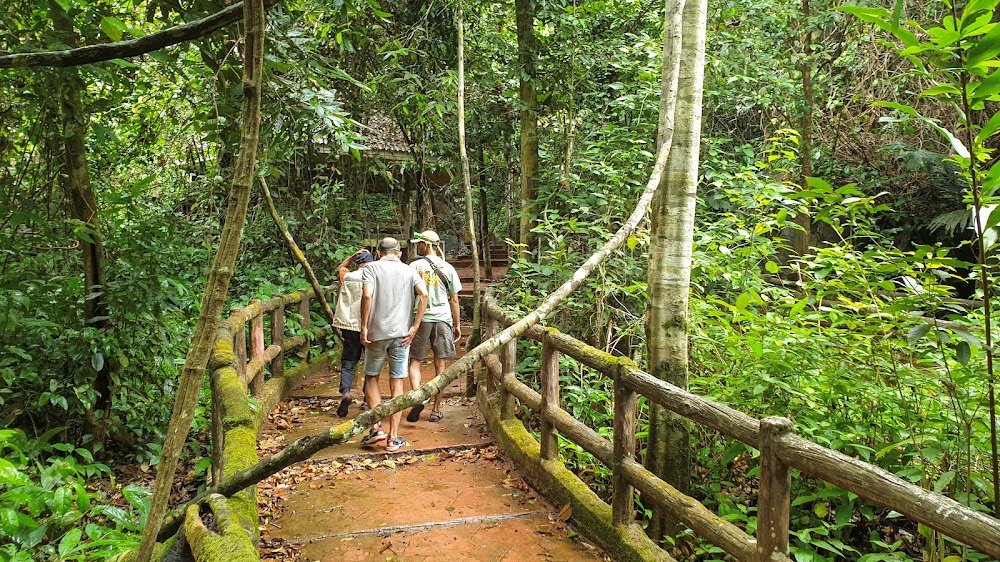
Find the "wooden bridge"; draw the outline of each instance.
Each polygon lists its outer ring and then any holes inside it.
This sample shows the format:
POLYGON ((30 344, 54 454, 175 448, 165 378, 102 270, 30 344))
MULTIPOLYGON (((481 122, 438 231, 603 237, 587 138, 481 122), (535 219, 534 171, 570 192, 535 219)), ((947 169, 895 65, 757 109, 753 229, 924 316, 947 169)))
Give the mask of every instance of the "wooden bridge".
MULTIPOLYGON (((406 521, 426 522, 458 538, 457 526, 472 523, 488 527, 501 521, 536 518, 558 530, 567 521, 615 560, 673 560, 644 534, 634 517, 636 492, 646 507, 657 505, 674 514, 688 528, 741 562, 788 559, 790 487, 793 470, 802 478, 818 478, 899 513, 994 558, 1000 558, 1000 522, 944 496, 921 489, 881 469, 796 436, 791 421, 784 418, 757 419, 672 386, 638 369, 631 361, 602 352, 553 329, 513 322, 487 293, 483 298, 485 332, 482 344, 448 367, 444 374, 413 391, 345 421, 333 420, 330 426, 290 442, 278 452, 258 464, 257 441, 268 414, 305 380, 327 380, 339 348, 319 351, 317 344, 329 337, 329 328, 313 324, 319 316, 311 290, 252 304, 233 313, 219 328, 212 363, 214 488, 175 512, 159 535, 167 551, 183 558, 183 541, 170 541, 175 533, 183 534, 196 560, 235 562, 260 559, 257 504, 252 483, 323 451, 342 456, 338 463, 407 462, 421 453, 415 448, 373 458, 351 450, 353 440, 374 421, 408 408, 439 392, 461 393, 460 382, 474 372, 477 392, 473 417, 480 415, 488 436, 468 432, 469 442, 428 445, 423 453, 437 455, 488 455, 483 443, 496 443, 497 455, 508 459, 527 483, 553 507, 497 513, 456 514, 451 522, 438 510, 433 521, 413 516, 434 500, 426 489, 446 490, 454 468, 439 468, 439 482, 424 480, 397 483, 415 501, 394 503, 411 516, 406 521), (635 456, 636 405, 639 396, 760 450, 756 535, 751 535, 649 473, 635 456), (610 441, 560 408, 559 355, 566 355, 614 382, 614 439, 610 441), (613 476, 613 496, 609 506, 560 462, 557 435, 574 443, 604 464, 613 476), (540 390, 534 390, 516 377, 518 335, 541 346, 540 390), (517 415, 527 407, 541 421, 540 440, 534 439, 517 415)), ((323 528, 324 522, 336 520, 321 510, 308 519, 314 535, 343 541, 363 535, 380 537, 384 548, 372 546, 352 550, 352 556, 331 554, 323 560, 391 560, 424 559, 423 555, 401 559, 390 537, 417 532, 387 516, 384 525, 353 535, 341 528, 323 528)), ((438 540, 438 555, 457 560, 532 560, 526 548, 482 548, 483 557, 474 556, 469 543, 455 543, 459 551, 438 540)), ((587 550, 558 551, 554 546, 538 558, 553 560, 587 560, 587 550)), ((344 510, 344 502, 365 502, 366 495, 353 488, 353 495, 324 509, 344 510)), ((514 531, 489 534, 508 544, 521 544, 514 531)), ((464 469, 497 470, 475 461, 464 469)), ((298 531, 282 526, 280 534, 293 538, 298 531)), ((525 531, 528 540, 539 541, 539 533, 525 531)), ((381 501, 370 485, 372 502, 381 501)))

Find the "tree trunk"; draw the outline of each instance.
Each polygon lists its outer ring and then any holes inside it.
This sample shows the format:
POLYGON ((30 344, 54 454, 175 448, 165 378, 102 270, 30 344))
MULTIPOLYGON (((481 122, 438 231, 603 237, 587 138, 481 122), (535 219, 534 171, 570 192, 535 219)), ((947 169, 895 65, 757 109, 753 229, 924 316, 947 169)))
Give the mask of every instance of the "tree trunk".
MULTIPOLYGON (((658 142, 671 144, 663 183, 652 206, 651 254, 648 278, 649 296, 647 334, 650 373, 683 389, 687 388, 688 366, 688 299, 698 171, 706 14, 706 0, 667 0, 664 47, 663 92, 658 142), (677 91, 674 111, 665 110, 670 103, 670 89, 677 91)), ((659 406, 651 406, 649 440, 645 462, 649 470, 681 491, 687 493, 690 480, 690 455, 688 429, 680 417, 659 406)), ((655 510, 647 532, 655 540, 661 540, 664 534, 676 534, 676 521, 661 510, 655 510)))
POLYGON ((518 49, 518 58, 521 69, 520 88, 520 100, 522 107, 520 114, 520 160, 521 170, 519 240, 520 245, 519 258, 528 259, 537 248, 537 239, 532 230, 537 223, 536 215, 538 152, 537 100, 535 88, 536 76, 535 62, 536 54, 536 45, 534 29, 534 6, 531 0, 515 0, 518 49))
POLYGON ((304 254, 297 245, 283 220, 277 210, 265 179, 260 176, 259 180, 269 212, 275 224, 280 231, 294 257, 302 266, 307 277, 318 299, 331 326, 334 322, 334 314, 325 297, 321 286, 304 254))
MULTIPOLYGON (((802 80, 802 111, 800 117, 800 145, 799 149, 800 169, 800 189, 808 189, 806 178, 812 176, 811 152, 812 148, 812 115, 814 103, 811 77, 812 73, 811 50, 811 29, 809 0, 802 0, 801 4, 803 27, 801 35, 802 51, 802 61, 800 65, 800 69, 802 80)), ((796 230, 792 236, 792 247, 797 255, 802 256, 808 252, 811 244, 811 216, 807 206, 796 217, 796 222, 803 230, 796 230)))
POLYGON ((466 146, 465 121, 465 85, 464 62, 464 8, 462 0, 458 0, 457 21, 458 45, 458 125, 459 149, 461 161, 466 204, 466 209, 468 228, 472 250, 474 279, 473 292, 473 321, 472 334, 478 334, 481 320, 480 303, 480 286, 481 280, 479 262, 479 252, 472 194, 470 166, 466 146))
POLYGON ((255 170, 259 136, 261 86, 264 33, 264 13, 262 0, 248 0, 244 6, 244 27, 246 31, 244 51, 243 98, 241 147, 231 187, 222 235, 202 299, 200 313, 185 362, 173 407, 173 412, 162 451, 146 526, 143 533, 138 560, 149 560, 154 548, 156 536, 165 516, 177 464, 192 423, 199 393, 212 348, 213 337, 218 324, 235 266, 255 170))
MULTIPOLYGON (((77 71, 73 69, 64 71, 65 76, 60 93, 64 161, 62 178, 64 189, 70 199, 73 217, 82 223, 86 230, 79 237, 84 273, 84 314, 87 325, 103 331, 110 327, 106 291, 105 258, 99 220, 97 203, 92 187, 89 173, 85 141, 89 118, 83 109, 81 95, 85 86, 77 71)), ((104 444, 105 432, 104 422, 110 413, 111 401, 111 378, 110 359, 104 358, 92 384, 97 397, 96 402, 88 408, 84 433, 93 436, 92 445, 104 444)), ((71 17, 53 0, 49 1, 49 10, 55 27, 66 44, 75 44, 78 38, 71 17)), ((82 368, 90 368, 85 364, 82 368)))

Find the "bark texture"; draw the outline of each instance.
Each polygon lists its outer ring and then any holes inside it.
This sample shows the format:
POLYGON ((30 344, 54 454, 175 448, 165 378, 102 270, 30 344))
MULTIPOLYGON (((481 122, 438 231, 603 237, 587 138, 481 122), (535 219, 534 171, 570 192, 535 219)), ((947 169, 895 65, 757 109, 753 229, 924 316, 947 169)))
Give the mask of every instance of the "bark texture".
POLYGON ((534 18, 535 12, 532 0, 515 0, 518 49, 518 58, 521 72, 520 83, 520 159, 521 171, 520 194, 521 212, 519 226, 519 257, 526 260, 537 247, 536 235, 531 232, 537 221, 536 215, 538 152, 537 100, 536 87, 536 68, 535 61, 537 52, 534 28, 534 18))
POLYGON ((467 222, 472 250, 474 279, 473 284, 473 333, 478 333, 480 325, 480 287, 481 279, 479 263, 479 251, 472 195, 470 167, 466 144, 465 118, 464 25, 464 8, 462 0, 459 0, 457 14, 458 46, 458 124, 459 148, 462 167, 464 192, 465 192, 467 222))
POLYGON ((190 429, 200 389, 212 350, 214 337, 235 265, 254 175, 259 138, 260 106, 264 32, 264 11, 263 0, 254 0, 244 3, 245 47, 241 148, 230 192, 223 231, 201 303, 201 310, 184 366, 158 468, 147 525, 144 531, 139 553, 139 560, 148 560, 153 551, 157 534, 165 516, 178 459, 190 429))
MULTIPOLYGON (((106 286, 105 258, 96 198, 91 183, 86 148, 86 134, 90 118, 82 105, 82 94, 85 90, 85 85, 77 70, 65 71, 60 96, 63 159, 61 176, 64 190, 71 202, 71 215, 83 225, 78 239, 82 255, 84 282, 84 314, 87 325, 103 331, 109 328, 109 310, 105 296, 106 286)), ((109 412, 111 404, 111 370, 109 361, 105 360, 96 374, 92 387, 98 397, 95 404, 88 409, 84 433, 92 435, 94 445, 103 444, 105 436, 103 417, 109 412)), ((65 43, 73 44, 80 40, 71 17, 54 0, 50 0, 48 7, 56 30, 65 43)))
MULTIPOLYGON (((699 153, 706 13, 705 0, 688 0, 681 5, 679 19, 677 2, 668 0, 666 7, 667 17, 664 45, 663 101, 661 105, 661 143, 670 142, 671 147, 662 186, 653 205, 651 235, 651 255, 648 279, 649 295, 647 330, 649 373, 683 389, 687 389, 688 367, 687 345, 688 303, 699 153), (664 111, 671 87, 676 89, 675 112, 664 111), (673 122, 663 122, 664 115, 674 115, 673 122), (676 69, 674 77, 669 75, 670 66, 676 69)), ((682 492, 688 492, 690 477, 689 435, 684 421, 661 406, 655 405, 650 408, 649 440, 645 464, 648 470, 682 492)), ((664 509, 655 509, 647 531, 653 540, 661 540, 664 534, 674 534, 676 521, 664 509)))

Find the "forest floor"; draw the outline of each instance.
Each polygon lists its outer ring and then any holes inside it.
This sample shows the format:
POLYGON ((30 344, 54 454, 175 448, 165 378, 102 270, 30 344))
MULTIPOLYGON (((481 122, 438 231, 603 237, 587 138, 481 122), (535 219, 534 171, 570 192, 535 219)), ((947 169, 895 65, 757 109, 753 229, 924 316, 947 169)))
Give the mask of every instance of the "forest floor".
MULTIPOLYGON (((385 451, 383 442, 370 449, 360 446, 362 434, 345 443, 322 451, 309 460, 286 469, 258 485, 262 531, 261 557, 266 560, 366 561, 393 562, 445 560, 492 561, 606 561, 604 553, 575 532, 568 523, 570 509, 550 506, 526 484, 493 443, 473 399, 465 398, 465 381, 460 379, 444 390, 441 422, 429 422, 430 402, 416 422, 401 421, 400 434, 410 443, 392 454, 385 451)), ((343 422, 337 415, 339 373, 336 368, 314 375, 271 414, 260 441, 261 453, 272 453, 298 438, 343 422)), ((422 365, 425 382, 434 376, 431 361, 422 365)), ((350 408, 348 420, 360 414, 357 401, 350 408)), ((383 396, 388 396, 387 373, 381 376, 383 396)))

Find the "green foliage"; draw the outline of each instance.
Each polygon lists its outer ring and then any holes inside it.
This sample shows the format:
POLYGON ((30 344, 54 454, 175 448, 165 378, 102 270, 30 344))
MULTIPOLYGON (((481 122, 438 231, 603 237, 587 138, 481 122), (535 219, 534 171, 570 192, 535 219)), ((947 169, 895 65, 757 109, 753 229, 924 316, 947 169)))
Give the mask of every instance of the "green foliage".
POLYGON ((142 529, 149 504, 148 491, 131 485, 120 490, 130 506, 126 508, 102 503, 100 496, 87 483, 111 473, 107 466, 95 461, 88 450, 63 443, 50 443, 50 439, 63 430, 57 427, 36 439, 28 439, 20 430, 0 430, 0 552, 0 560, 13 562, 46 559, 77 561, 106 559, 138 544, 136 533, 142 529))

